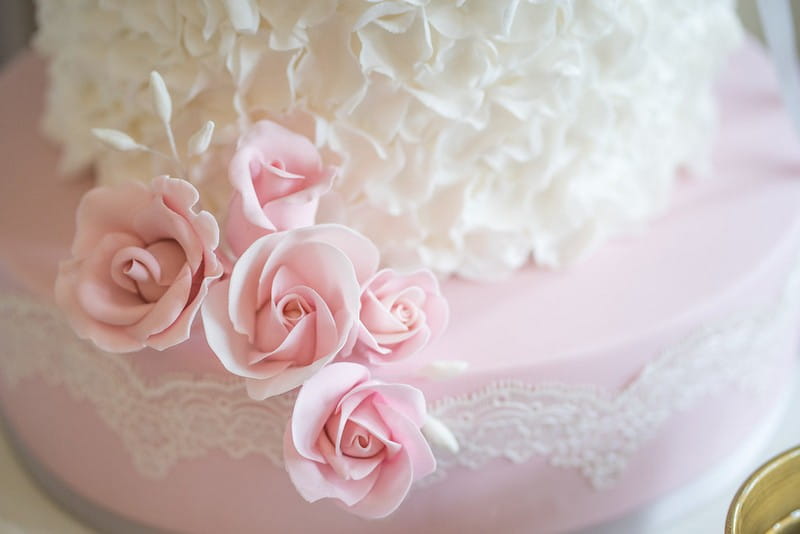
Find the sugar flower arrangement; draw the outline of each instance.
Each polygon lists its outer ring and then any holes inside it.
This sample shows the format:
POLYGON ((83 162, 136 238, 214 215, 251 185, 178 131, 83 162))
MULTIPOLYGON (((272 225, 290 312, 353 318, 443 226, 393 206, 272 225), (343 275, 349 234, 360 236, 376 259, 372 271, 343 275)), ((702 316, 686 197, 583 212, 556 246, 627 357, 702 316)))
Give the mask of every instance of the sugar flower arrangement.
MULTIPOLYGON (((372 370, 416 354, 445 328, 449 311, 434 276, 428 271, 403 274, 379 267, 379 253, 371 241, 343 225, 314 223, 320 196, 330 189, 336 170, 325 166, 315 146, 308 139, 271 121, 257 122, 239 139, 228 169, 233 190, 221 239, 219 222, 207 211, 197 211, 201 195, 187 180, 159 175, 147 185, 136 182, 96 188, 86 193, 78 208, 76 232, 69 259, 60 264, 55 287, 56 300, 78 335, 108 352, 125 353, 148 347, 163 350, 183 342, 192 335, 192 324, 200 317, 209 347, 228 371, 243 378, 250 397, 259 401, 300 388, 284 436, 284 465, 298 492, 310 502, 331 497, 355 514, 369 518, 385 517, 399 506, 413 482, 433 472, 436 465, 429 441, 456 449, 457 445, 447 429, 427 414, 424 395, 408 384, 385 383, 372 377, 372 370)), ((171 128, 171 100, 163 79, 154 71, 150 80, 155 112, 164 124, 172 153, 167 156, 185 171, 171 128)), ((117 130, 94 130, 97 137, 117 150, 151 150, 117 130)), ((215 126, 209 121, 189 141, 186 157, 198 156, 208 148, 215 126)))

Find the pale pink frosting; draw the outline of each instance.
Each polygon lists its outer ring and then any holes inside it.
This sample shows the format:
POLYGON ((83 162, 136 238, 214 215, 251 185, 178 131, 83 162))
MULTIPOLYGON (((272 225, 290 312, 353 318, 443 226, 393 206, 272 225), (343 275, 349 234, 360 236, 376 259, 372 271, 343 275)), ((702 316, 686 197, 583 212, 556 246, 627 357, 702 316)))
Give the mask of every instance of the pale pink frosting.
POLYGON ((409 274, 400 274, 390 269, 384 269, 377 273, 364 287, 361 298, 360 327, 358 341, 353 350, 353 354, 364 357, 371 363, 379 364, 393 362, 415 354, 441 333, 446 326, 449 315, 449 308, 446 300, 441 294, 437 280, 430 271, 420 271, 409 274))
POLYGON ((241 137, 229 167, 229 177, 235 191, 230 204, 225 225, 227 241, 236 255, 241 254, 255 239, 273 232, 312 225, 315 218, 319 197, 330 188, 335 170, 323 166, 319 152, 309 139, 270 121, 259 121, 241 137))
POLYGON ((346 362, 331 364, 309 379, 299 392, 284 438, 284 460, 289 476, 301 495, 310 502, 326 498, 336 499, 353 513, 368 518, 385 517, 394 511, 406 496, 413 482, 433 472, 436 466, 430 447, 420 431, 426 416, 425 398, 417 388, 403 384, 388 384, 372 379, 367 368, 358 364, 346 362))
POLYGON ((79 336, 90 339, 101 349, 113 352, 131 352, 147 346, 162 350, 182 342, 189 337, 191 325, 212 282, 222 275, 223 269, 214 252, 219 240, 217 221, 207 212, 196 213, 193 209, 199 198, 197 190, 184 180, 158 176, 149 186, 138 183, 128 183, 113 187, 100 187, 87 192, 79 204, 71 258, 60 264, 55 286, 56 299, 79 336))
POLYGON ((369 240, 346 227, 338 225, 318 225, 267 235, 255 241, 237 260, 228 279, 213 286, 201 311, 208 343, 226 369, 247 379, 247 389, 253 399, 262 399, 288 391, 300 385, 336 356, 344 347, 353 343, 357 332, 361 287, 376 271, 379 252, 369 240))

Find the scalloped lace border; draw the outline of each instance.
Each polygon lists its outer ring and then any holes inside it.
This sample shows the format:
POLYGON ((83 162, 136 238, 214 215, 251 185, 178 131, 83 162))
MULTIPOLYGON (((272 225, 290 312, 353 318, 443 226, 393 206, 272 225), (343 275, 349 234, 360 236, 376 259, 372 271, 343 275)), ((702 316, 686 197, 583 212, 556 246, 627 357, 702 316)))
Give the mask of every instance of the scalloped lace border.
MULTIPOLYGON (((437 449, 438 470, 422 484, 434 483, 456 467, 478 469, 498 458, 521 464, 536 455, 545 457, 552 465, 578 470, 597 490, 610 486, 620 477, 633 454, 674 414, 690 408, 702 398, 731 385, 758 389, 766 386, 761 356, 779 340, 783 327, 800 299, 800 264, 790 276, 779 296, 763 308, 700 329, 661 353, 624 390, 608 391, 585 385, 541 384, 534 385, 511 381, 496 382, 470 394, 430 402, 430 412, 453 432, 462 449, 456 454, 437 449)), ((257 454, 282 467, 282 435, 295 398, 291 393, 259 403, 248 398, 240 378, 173 374, 149 381, 140 376, 128 357, 109 355, 76 338, 55 309, 29 298, 9 295, 0 297, 0 336, 5 351, 0 377, 11 388, 31 377, 40 377, 50 385, 64 387, 72 397, 92 404, 108 427, 119 435, 140 473, 145 477, 163 478, 178 461, 200 457, 213 450, 221 450, 234 459, 257 454)))

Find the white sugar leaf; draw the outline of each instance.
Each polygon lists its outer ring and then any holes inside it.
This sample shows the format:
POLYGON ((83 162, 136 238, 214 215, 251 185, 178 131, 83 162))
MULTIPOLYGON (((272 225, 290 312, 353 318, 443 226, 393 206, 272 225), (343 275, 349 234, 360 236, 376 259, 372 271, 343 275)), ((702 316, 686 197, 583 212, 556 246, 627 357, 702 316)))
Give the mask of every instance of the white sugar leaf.
POLYGON ((431 362, 418 371, 424 376, 436 380, 441 380, 448 379, 463 373, 469 368, 469 363, 461 360, 440 360, 431 362))
POLYGON ((199 130, 192 135, 188 142, 188 151, 190 156, 203 154, 208 149, 214 132, 215 124, 213 121, 207 121, 199 130))
POLYGON ((165 83, 161 75, 156 71, 152 71, 150 75, 150 85, 154 106, 157 114, 162 121, 166 124, 170 123, 172 112, 172 101, 165 83))
POLYGON ((119 130, 100 128, 93 128, 91 131, 96 138, 112 148, 122 151, 144 150, 145 148, 127 134, 119 130))
POLYGON ((432 416, 428 415, 421 430, 423 434, 430 444, 455 454, 461 449, 457 440, 452 432, 444 423, 432 416))

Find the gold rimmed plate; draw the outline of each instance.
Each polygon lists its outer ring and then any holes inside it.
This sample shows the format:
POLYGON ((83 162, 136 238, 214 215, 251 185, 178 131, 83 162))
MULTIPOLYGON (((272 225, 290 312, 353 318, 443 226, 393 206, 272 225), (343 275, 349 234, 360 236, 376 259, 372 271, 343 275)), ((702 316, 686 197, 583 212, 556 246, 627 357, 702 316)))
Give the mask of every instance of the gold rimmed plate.
POLYGON ((725 529, 725 534, 800 534, 800 445, 780 454, 759 467, 744 483, 737 492, 729 509, 725 529))

